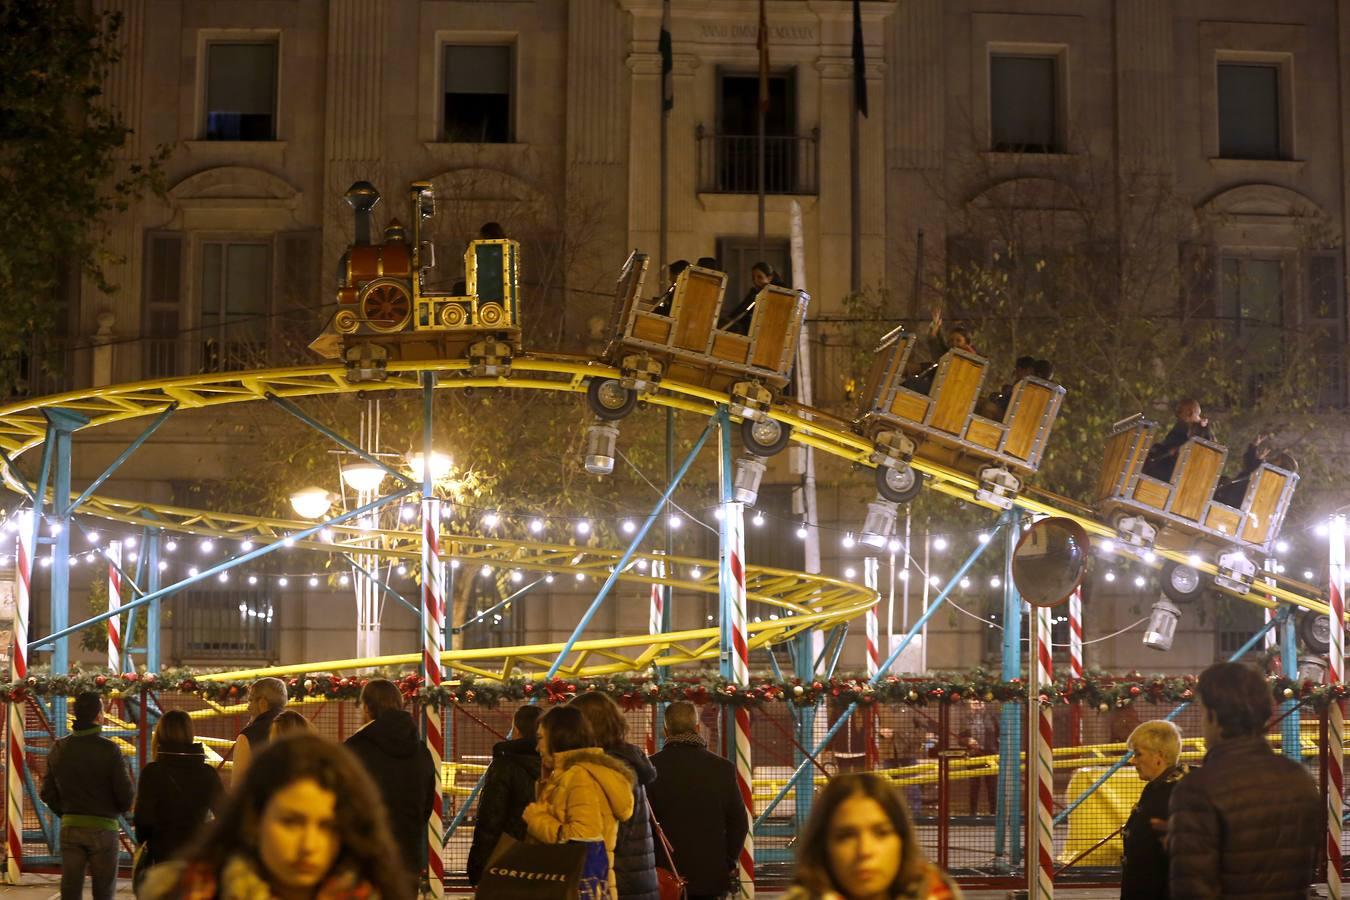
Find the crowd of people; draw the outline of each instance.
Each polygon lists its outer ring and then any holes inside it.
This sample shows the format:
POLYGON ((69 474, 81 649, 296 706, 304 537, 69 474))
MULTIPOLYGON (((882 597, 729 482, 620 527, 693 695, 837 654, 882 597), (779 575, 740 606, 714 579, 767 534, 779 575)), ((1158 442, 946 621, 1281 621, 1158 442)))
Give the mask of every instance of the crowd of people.
MULTIPOLYGON (((74 698, 74 730, 51 750, 40 796, 61 819, 62 899, 79 898, 88 873, 96 900, 113 897, 119 857, 119 817, 131 811, 137 847, 133 878, 138 898, 325 900, 370 900, 416 897, 439 775, 395 684, 382 678, 369 681, 360 695, 365 724, 341 745, 318 736, 304 715, 286 708, 285 683, 261 678, 248 692, 252 717, 234 746, 245 753, 227 791, 194 737, 191 717, 180 710, 164 712, 153 731, 152 756, 134 792, 120 748, 100 734, 104 703, 96 692, 74 698)), ((528 705, 515 712, 511 737, 494 747, 477 810, 467 876, 490 899, 513 878, 528 877, 529 855, 545 845, 578 849, 579 897, 614 900, 662 900, 680 880, 688 900, 725 897, 736 888, 738 858, 750 826, 732 763, 707 749, 694 705, 680 701, 664 707, 664 748, 650 756, 626 740, 626 717, 606 694, 589 692, 545 711, 528 705)), ((1303 765, 1275 754, 1264 737, 1275 708, 1265 677, 1247 665, 1224 662, 1202 672, 1195 687, 1207 752, 1198 768, 1181 763, 1181 731, 1169 721, 1144 722, 1129 735, 1130 761, 1145 786, 1123 829, 1122 900, 1300 900, 1308 894, 1324 840, 1325 813, 1319 791, 1303 765)), ((798 864, 785 900, 954 900, 962 894, 950 877, 924 856, 906 799, 882 773, 837 774, 823 787, 795 844, 798 864)))

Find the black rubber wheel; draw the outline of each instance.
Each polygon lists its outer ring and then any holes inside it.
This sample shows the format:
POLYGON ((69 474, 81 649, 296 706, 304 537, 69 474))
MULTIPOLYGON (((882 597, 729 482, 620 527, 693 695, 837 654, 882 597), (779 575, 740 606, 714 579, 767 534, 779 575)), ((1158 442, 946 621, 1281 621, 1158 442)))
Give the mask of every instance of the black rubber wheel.
POLYGON ((607 378, 592 378, 587 385, 587 403, 592 412, 600 419, 610 421, 618 421, 629 415, 636 406, 638 399, 636 392, 623 387, 618 380, 607 378))
POLYGON ((772 419, 754 420, 746 418, 741 423, 741 435, 745 449, 752 454, 763 457, 773 456, 784 450, 791 438, 791 427, 772 419))
POLYGON ((924 476, 908 465, 900 469, 885 466, 877 466, 875 470, 876 487, 879 494, 887 500, 897 503, 908 503, 922 492, 924 476))
POLYGON ((1296 616, 1296 631, 1298 637, 1309 651, 1317 655, 1323 655, 1329 651, 1330 637, 1330 619, 1328 615, 1315 612, 1311 610, 1302 610, 1296 616))
POLYGON ((1206 580, 1205 574, 1190 566, 1169 560, 1164 563, 1160 576, 1160 585, 1163 592, 1169 599, 1178 604, 1189 604, 1198 599, 1206 589, 1206 580))

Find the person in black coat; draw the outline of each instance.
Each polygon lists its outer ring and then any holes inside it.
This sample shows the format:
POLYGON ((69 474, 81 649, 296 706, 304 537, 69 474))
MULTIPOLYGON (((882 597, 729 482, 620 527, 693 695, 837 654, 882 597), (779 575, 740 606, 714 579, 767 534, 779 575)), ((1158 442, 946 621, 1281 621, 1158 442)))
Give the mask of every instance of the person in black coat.
POLYGON ((656 770, 642 750, 626 742, 627 723, 620 709, 606 694, 589 692, 577 696, 571 703, 581 708, 593 730, 598 744, 610 756, 621 760, 637 774, 634 789, 634 810, 632 816, 619 824, 613 864, 619 900, 661 900, 656 871, 655 843, 651 829, 648 792, 658 776, 656 770))
POLYGON ((440 774, 410 714, 402 709, 403 698, 397 686, 387 679, 372 679, 362 688, 361 701, 366 723, 345 741, 345 745, 360 761, 373 780, 386 807, 391 834, 402 853, 408 872, 420 875, 425 865, 425 847, 428 822, 433 812, 435 797, 440 788, 440 774))
POLYGON ((1127 744, 1132 753, 1130 761, 1139 776, 1146 784, 1124 827, 1121 890, 1121 900, 1168 900, 1168 861, 1162 838, 1166 828, 1169 804, 1173 788, 1189 771, 1189 767, 1179 762, 1182 735, 1176 725, 1167 720, 1155 720, 1139 724, 1130 735, 1127 744))
POLYGON ((768 262, 759 261, 753 264, 751 271, 752 284, 739 304, 723 316, 718 327, 724 330, 747 336, 755 303, 760 292, 769 285, 784 286, 784 281, 768 262))
POLYGON ((675 868, 688 882, 688 900, 722 897, 730 888, 732 874, 750 825, 737 787, 734 763, 708 751, 698 732, 698 715, 693 704, 679 700, 666 707, 664 720, 665 746, 650 758, 659 775, 649 794, 653 814, 673 848, 675 868))
POLYGON ((1207 750, 1203 765, 1174 786, 1169 807, 1168 839, 1170 900, 1303 900, 1314 878, 1325 838, 1326 810, 1315 781, 1304 766, 1290 758, 1276 755, 1265 739, 1265 728, 1275 709, 1270 687, 1260 671, 1239 663, 1219 663, 1204 670, 1196 685, 1207 750))
POLYGON ((1171 481, 1181 449, 1192 436, 1213 442, 1214 436, 1208 418, 1203 415, 1199 402, 1191 397, 1179 401, 1176 411, 1176 422, 1164 438, 1150 447, 1142 470, 1144 474, 1162 481, 1171 481))
POLYGON ((195 742, 191 718, 183 710, 170 710, 162 715, 152 734, 152 761, 142 770, 137 789, 133 818, 137 843, 146 845, 145 867, 167 861, 192 841, 211 813, 219 812, 223 793, 221 780, 215 768, 207 763, 203 746, 195 742))
POLYGON ((539 706, 528 705, 517 708, 513 718, 512 731, 513 738, 495 744, 491 763, 484 777, 484 785, 479 796, 472 839, 466 869, 469 882, 476 886, 501 836, 507 833, 520 842, 526 840, 526 827, 522 817, 523 810, 535 799, 537 785, 541 774, 541 760, 537 747, 538 722, 543 711, 539 706))

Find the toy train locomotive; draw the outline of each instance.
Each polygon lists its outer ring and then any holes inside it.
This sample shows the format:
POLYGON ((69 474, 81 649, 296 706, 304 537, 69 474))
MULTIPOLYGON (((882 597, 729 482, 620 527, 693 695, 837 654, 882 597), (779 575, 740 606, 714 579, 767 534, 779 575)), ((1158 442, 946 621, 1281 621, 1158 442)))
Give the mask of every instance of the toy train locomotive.
MULTIPOLYGON (((704 388, 724 397, 732 416, 741 420, 741 440, 750 456, 740 464, 753 474, 740 496, 752 503, 764 465, 752 460, 777 454, 791 440, 790 428, 769 415, 789 383, 810 298, 804 291, 770 285, 757 293, 745 334, 719 325, 727 282, 724 272, 693 266, 680 273, 667 297, 655 302, 642 296, 650 258, 635 250, 621 268, 608 328, 609 342, 599 360, 607 368, 587 380, 587 404, 594 417, 587 468, 600 474, 610 470, 619 422, 667 379, 704 388)), ((372 211, 381 197, 368 182, 356 182, 345 195, 355 214, 355 238, 339 264, 336 313, 311 348, 326 358, 342 360, 351 383, 382 381, 390 361, 467 359, 471 376, 505 375, 522 352, 518 243, 508 239, 473 240, 467 244, 463 293, 426 290, 427 273, 436 267, 433 245, 421 237, 421 223, 436 213, 431 184, 417 181, 410 186, 411 237, 397 220, 390 221, 381 243, 372 243, 372 211)), ((981 401, 989 360, 961 349, 944 353, 926 390, 911 379, 916 336, 896 328, 879 345, 851 429, 872 444, 878 496, 870 505, 863 540, 883 543, 893 528, 897 505, 916 497, 924 483, 914 459, 963 473, 977 482, 977 500, 1006 510, 1039 467, 1064 395, 1063 386, 1030 376, 1013 385, 996 415, 981 401)), ((1241 502, 1234 506, 1214 498, 1227 449, 1197 438, 1183 447, 1170 483, 1151 478, 1141 469, 1158 427, 1137 415, 1118 424, 1106 441, 1103 468, 1093 500, 1097 511, 1130 547, 1176 550, 1216 564, 1215 587, 1242 595, 1250 588, 1256 570, 1246 553, 1269 554, 1289 506, 1298 475, 1264 463, 1252 474, 1241 502)), ((1169 562, 1162 572, 1162 588, 1172 599, 1190 599, 1206 587, 1197 567, 1169 562)))

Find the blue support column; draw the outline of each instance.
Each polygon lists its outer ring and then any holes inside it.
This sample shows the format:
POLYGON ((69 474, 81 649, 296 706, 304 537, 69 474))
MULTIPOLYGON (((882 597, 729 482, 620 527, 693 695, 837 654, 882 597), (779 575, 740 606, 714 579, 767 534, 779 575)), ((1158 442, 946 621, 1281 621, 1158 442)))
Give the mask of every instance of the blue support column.
MULTIPOLYGON (((161 669, 161 598, 157 596, 147 605, 146 634, 146 665, 147 671, 158 673, 161 669)), ((146 574, 145 581, 147 594, 157 595, 161 588, 161 573, 159 565, 161 557, 162 531, 147 532, 144 540, 143 555, 146 560, 146 574)))
MULTIPOLYGON (((1303 758, 1301 743, 1301 716, 1298 710, 1299 702, 1293 698, 1281 703, 1281 709, 1284 714, 1281 731, 1282 753, 1295 761, 1302 762, 1303 758)), ((1296 621, 1294 615, 1286 615, 1281 626, 1281 654, 1282 668, 1286 677, 1298 678, 1298 662, 1296 621)))
MULTIPOLYGON (((1023 851, 1020 835, 1022 794, 1021 776, 1022 712, 1015 703, 1005 703, 1001 711, 995 830, 995 862, 1000 865, 1006 863, 1014 867, 1020 864, 1023 851)), ((1005 552, 1003 577, 1003 621, 1001 677, 1005 682, 1021 677, 1022 649, 1022 601, 1012 579, 1012 557, 1022 533, 1016 526, 1018 511, 1016 507, 1003 513, 1005 552)))
MULTIPOLYGON (((46 441, 52 446, 52 514, 52 519, 59 527, 53 541, 53 559, 50 571, 49 625, 53 634, 63 631, 69 624, 69 568, 72 499, 71 494, 71 455, 73 431, 89 422, 86 416, 69 410, 54 408, 42 410, 48 422, 46 441)), ((53 676, 69 672, 69 640, 61 639, 52 647, 50 667, 53 676)), ((67 699, 59 696, 53 703, 54 728, 59 738, 67 733, 66 713, 67 699)))

